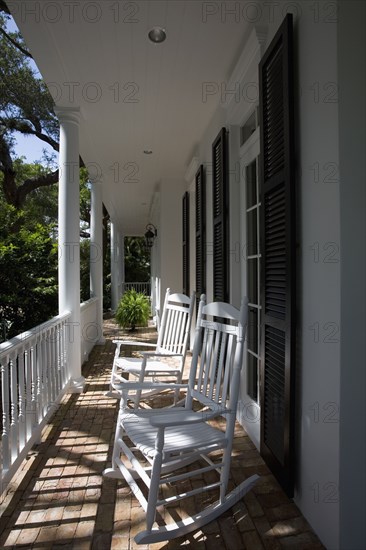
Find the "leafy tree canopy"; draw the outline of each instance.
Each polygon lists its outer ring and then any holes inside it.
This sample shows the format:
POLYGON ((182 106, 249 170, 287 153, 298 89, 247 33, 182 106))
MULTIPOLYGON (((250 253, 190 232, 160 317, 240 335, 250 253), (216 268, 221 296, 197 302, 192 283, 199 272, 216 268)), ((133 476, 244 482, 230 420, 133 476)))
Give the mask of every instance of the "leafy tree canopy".
MULTIPOLYGON (((20 210, 4 201, 0 191, 0 341, 8 339, 43 322, 57 314, 57 243, 52 234, 54 226, 53 222, 48 224, 42 223, 42 217, 40 213, 43 208, 32 196, 32 201, 27 201, 27 207, 20 210)), ((49 201, 51 197, 43 197, 44 201, 49 201)), ((32 165, 30 173, 35 169, 32 165)))
POLYGON ((29 193, 41 187, 48 186, 58 181, 58 170, 53 167, 54 158, 47 158, 46 153, 42 161, 44 169, 21 180, 14 164, 15 153, 14 148, 16 131, 28 136, 34 136, 50 146, 54 151, 58 151, 58 121, 53 108, 53 100, 47 88, 30 63, 31 56, 28 52, 21 36, 18 32, 7 32, 7 23, 9 16, 0 14, 0 49, 2 53, 0 59, 0 171, 3 175, 2 182, 4 197, 7 202, 18 208, 23 205, 26 197, 29 193))
POLYGON ((150 274, 150 253, 145 244, 145 239, 142 237, 125 237, 125 280, 131 282, 148 282, 150 274))
MULTIPOLYGON (((5 201, 3 188, 1 184, 4 176, 0 174, 0 340, 8 339, 51 318, 58 313, 58 297, 57 274, 58 252, 57 238, 58 228, 58 186, 41 187, 28 194, 21 209, 5 201)), ((81 223, 81 232, 83 237, 81 243, 81 264, 82 300, 89 299, 89 267, 88 246, 90 211, 90 192, 86 170, 81 168, 81 211, 84 215, 84 219, 81 223)), ((14 165, 16 172, 15 178, 16 182, 36 177, 46 169, 40 164, 27 164, 21 159, 14 159, 14 165)))

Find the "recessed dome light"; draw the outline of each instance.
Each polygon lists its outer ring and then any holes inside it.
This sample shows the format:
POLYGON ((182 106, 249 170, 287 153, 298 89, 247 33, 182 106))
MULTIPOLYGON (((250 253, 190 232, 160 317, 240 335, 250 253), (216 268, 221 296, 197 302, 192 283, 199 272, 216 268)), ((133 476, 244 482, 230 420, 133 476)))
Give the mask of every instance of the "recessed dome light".
POLYGON ((161 27, 156 26, 158 27, 153 27, 148 34, 149 39, 154 43, 162 43, 166 38, 166 31, 161 27))
POLYGON ((145 153, 143 154, 150 155, 152 154, 152 150, 148 149, 145 149, 143 152, 145 153))

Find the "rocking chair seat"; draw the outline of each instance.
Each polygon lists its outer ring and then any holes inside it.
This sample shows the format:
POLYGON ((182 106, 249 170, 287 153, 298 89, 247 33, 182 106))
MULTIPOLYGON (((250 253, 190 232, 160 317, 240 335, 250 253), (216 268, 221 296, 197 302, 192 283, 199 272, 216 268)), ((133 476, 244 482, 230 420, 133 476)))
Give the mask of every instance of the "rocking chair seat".
MULTIPOLYGON (((151 425, 151 415, 163 415, 168 418, 172 417, 179 422, 179 418, 183 422, 178 425, 166 428, 164 434, 164 440, 163 461, 173 455, 187 451, 195 450, 200 452, 207 451, 211 448, 218 446, 222 448, 226 447, 226 440, 225 433, 218 429, 211 426, 204 422, 194 423, 190 423, 187 414, 184 410, 167 412, 163 410, 146 411, 147 414, 139 414, 140 411, 132 416, 127 412, 121 417, 121 422, 129 438, 140 451, 147 457, 153 459, 156 454, 156 439, 158 428, 151 425), (187 424, 183 424, 185 419, 188 420, 187 424)), ((194 417, 198 414, 190 412, 190 416, 194 422, 194 417)))

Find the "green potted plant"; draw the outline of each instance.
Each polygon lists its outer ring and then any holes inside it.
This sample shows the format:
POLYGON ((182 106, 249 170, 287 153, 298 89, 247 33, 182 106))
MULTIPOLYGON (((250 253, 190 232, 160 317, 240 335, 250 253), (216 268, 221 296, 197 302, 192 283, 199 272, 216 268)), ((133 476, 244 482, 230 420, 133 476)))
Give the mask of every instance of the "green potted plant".
POLYGON ((130 327, 131 331, 135 331, 136 326, 147 326, 150 313, 150 306, 148 298, 145 294, 136 292, 136 290, 132 289, 125 292, 120 301, 115 316, 118 323, 122 328, 126 328, 130 327))

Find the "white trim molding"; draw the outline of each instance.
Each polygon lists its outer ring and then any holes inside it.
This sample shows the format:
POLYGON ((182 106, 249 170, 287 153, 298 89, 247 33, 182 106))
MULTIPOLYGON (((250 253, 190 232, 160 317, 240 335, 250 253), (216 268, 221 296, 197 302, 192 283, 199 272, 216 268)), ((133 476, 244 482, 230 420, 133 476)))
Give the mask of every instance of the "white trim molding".
POLYGON ((260 60, 264 52, 264 48, 266 43, 267 31, 262 28, 254 28, 251 33, 229 80, 225 92, 221 91, 222 104, 227 111, 227 124, 238 124, 238 122, 244 120, 249 113, 259 101, 258 74, 257 68, 260 60))
POLYGON ((189 164, 185 173, 185 180, 187 183, 191 183, 194 178, 197 171, 200 165, 199 158, 195 156, 193 156, 189 164))

